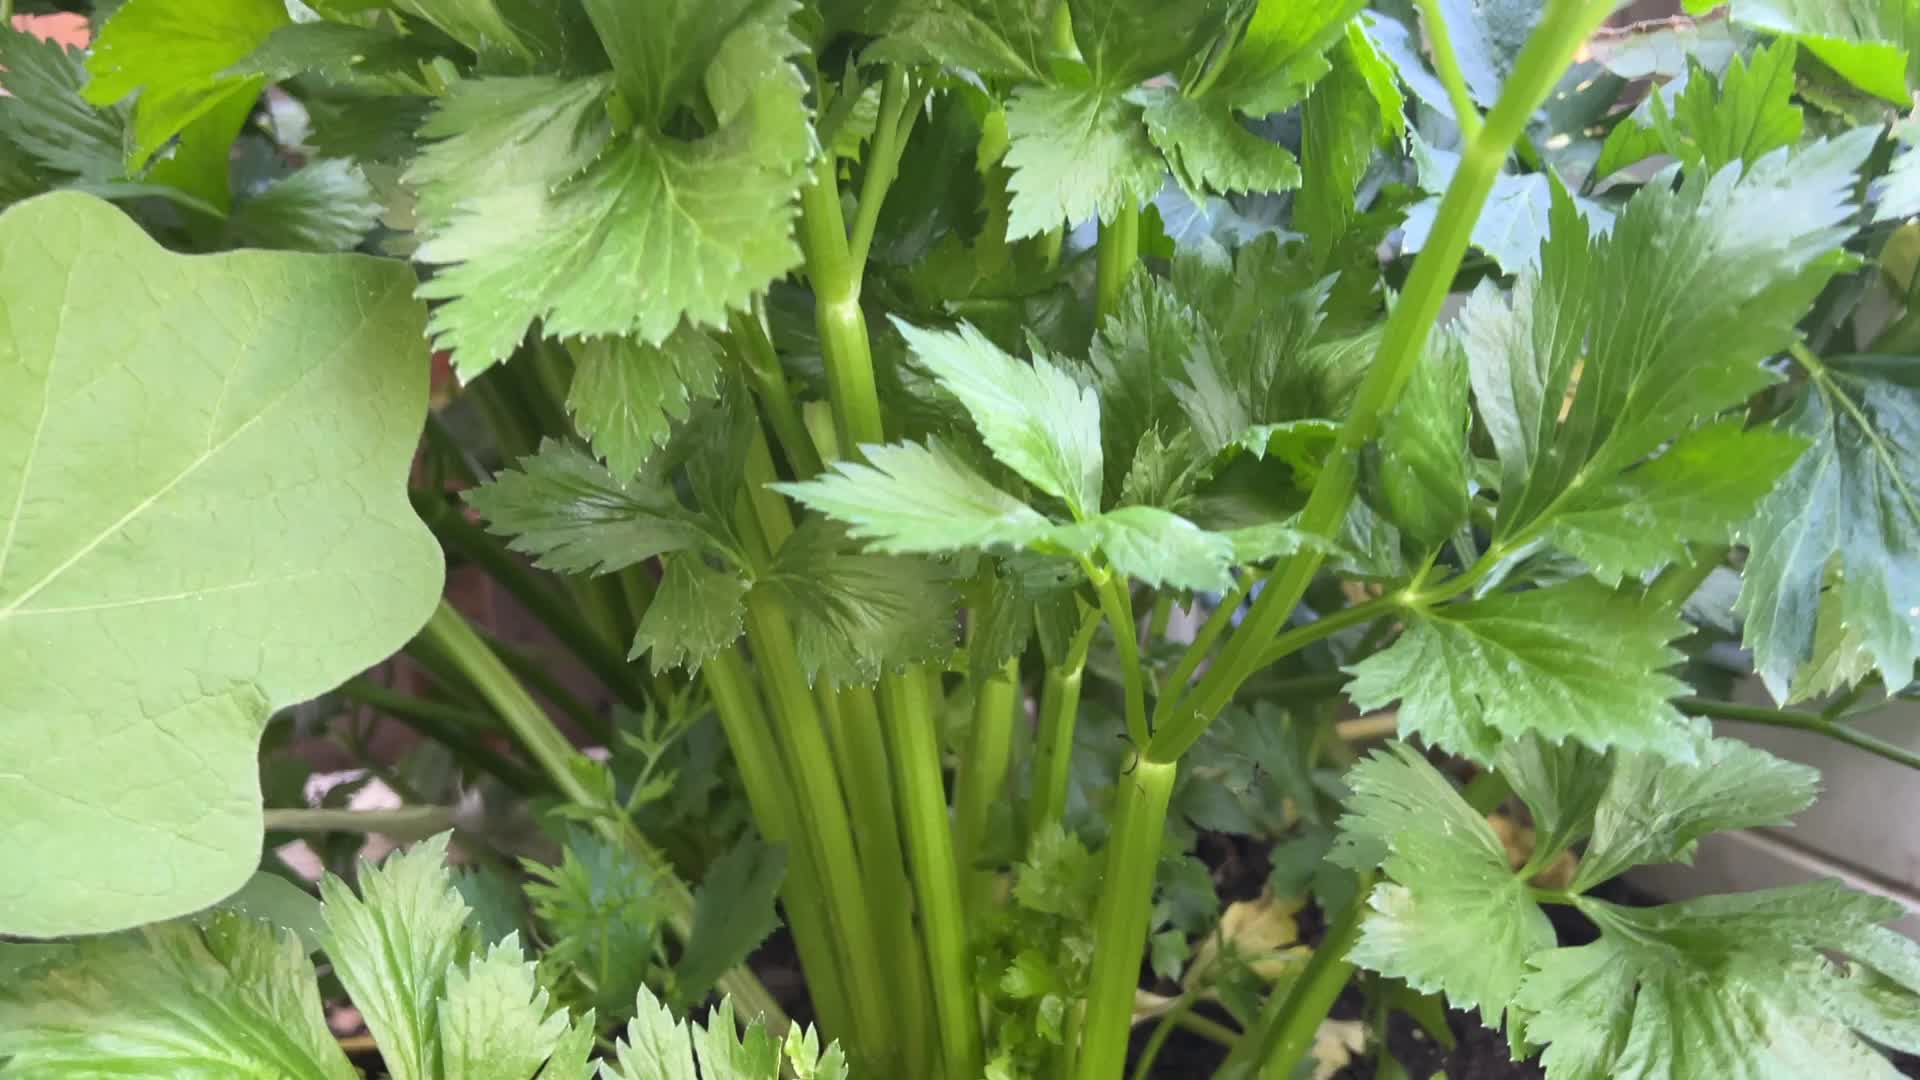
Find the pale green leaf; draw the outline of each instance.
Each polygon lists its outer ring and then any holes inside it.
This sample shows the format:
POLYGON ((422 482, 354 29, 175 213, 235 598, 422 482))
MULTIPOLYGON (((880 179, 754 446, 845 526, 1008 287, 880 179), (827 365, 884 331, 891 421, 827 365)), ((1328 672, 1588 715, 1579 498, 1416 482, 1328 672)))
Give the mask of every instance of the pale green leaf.
MULTIPOLYGON (((780 1080, 783 1048, 756 1020, 739 1035, 731 1000, 723 1001, 703 1025, 675 1021, 670 1011, 649 990, 641 989, 635 1015, 615 1049, 614 1060, 602 1063, 602 1077, 612 1080, 780 1080)), ((835 1045, 829 1047, 822 1058, 791 1061, 800 1079, 845 1080, 845 1062, 835 1045)), ((817 1042, 803 1035, 798 1038, 790 1035, 786 1044, 790 1055, 796 1048, 811 1054, 817 1042)))
POLYGON ((1623 755, 1617 763, 1594 820, 1591 839, 1573 885, 1578 890, 1588 889, 1635 865, 1689 861, 1695 841, 1713 831, 1780 825, 1813 803, 1819 780, 1817 770, 1781 759, 1738 740, 1719 738, 1704 741, 1695 762, 1677 763, 1642 754, 1623 755))
POLYGON ((1477 1008, 1486 1024, 1496 1026, 1527 973, 1527 957, 1554 944, 1553 927, 1530 896, 1526 882, 1511 871, 1503 845, 1485 820, 1468 806, 1449 781, 1409 746, 1398 743, 1361 761, 1347 776, 1352 793, 1341 821, 1342 836, 1330 858, 1355 869, 1367 870, 1384 851, 1383 871, 1391 881, 1377 886, 1368 901, 1373 910, 1349 956, 1357 964, 1404 981, 1422 993, 1444 992, 1455 1008, 1477 1008))
POLYGON ((569 345, 576 366, 565 404, 577 427, 616 477, 632 477, 644 467, 654 450, 666 442, 673 425, 688 419, 692 402, 715 397, 719 392, 723 359, 719 346, 707 335, 682 327, 656 348, 627 337, 589 339, 569 345))
POLYGON ((1920 651, 1920 430, 1920 368, 1911 357, 1844 357, 1828 360, 1781 427, 1813 443, 1760 508, 1743 536, 1750 548, 1738 609, 1745 615, 1745 642, 1754 651, 1756 667, 1777 699, 1797 692, 1801 664, 1815 654, 1818 623, 1829 618, 1858 637, 1889 686, 1906 686, 1920 651))
POLYGON ((1199 199, 1210 193, 1272 193, 1290 190, 1301 185, 1301 167, 1292 154, 1282 146, 1249 130, 1231 109, 1213 98, 1192 98, 1168 87, 1144 90, 1138 99, 1145 107, 1144 118, 1150 138, 1165 156, 1173 174, 1190 196, 1199 199))
POLYGON ((733 567, 712 567, 689 551, 669 560, 658 589, 638 626, 629 659, 648 654, 652 670, 657 674, 678 666, 695 673, 704 662, 733 645, 744 632, 745 599, 749 584, 733 567))
POLYGON ((651 476, 624 483, 576 446, 548 440, 535 455, 521 459, 516 469, 499 472, 492 480, 463 494, 465 499, 485 519, 491 531, 510 537, 511 548, 534 556, 537 565, 564 573, 611 573, 662 554, 697 548, 713 538, 702 518, 683 506, 669 485, 651 476))
POLYGON ((1087 88, 1030 86, 1019 89, 1007 106, 1008 149, 1004 161, 1012 171, 1007 239, 1019 239, 1092 220, 1109 221, 1124 208, 1144 205, 1160 190, 1166 170, 1143 124, 1143 110, 1116 93, 1087 88))
POLYGON ((1595 748, 1645 749, 1682 760, 1692 757, 1697 740, 1691 727, 1667 701, 1685 686, 1663 671, 1681 658, 1667 643, 1684 632, 1685 625, 1671 613, 1653 607, 1632 591, 1611 591, 1587 580, 1412 611, 1406 631, 1392 646, 1347 669, 1356 677, 1347 690, 1357 706, 1370 711, 1401 700, 1400 730, 1482 761, 1491 761, 1505 739, 1535 732, 1553 742, 1572 737, 1595 748))
POLYGON ((1100 508, 1103 476, 1099 398, 1042 356, 1027 364, 1007 355, 968 323, 953 331, 929 331, 895 322, 921 365, 966 407, 988 448, 999 460, 1041 491, 1062 500, 1076 517, 1090 516, 1100 508))
POLYGON ((693 1005, 705 996, 724 973, 741 964, 781 924, 774 905, 787 870, 785 850, 766 846, 749 836, 711 863, 695 897, 693 929, 674 968, 674 995, 681 1005, 693 1005))
POLYGON ((883 552, 941 553, 1002 546, 1022 549, 1048 533, 1053 524, 1020 500, 996 488, 937 440, 925 446, 906 444, 861 447, 866 463, 843 460, 810 481, 775 485, 777 490, 847 525, 850 536, 867 542, 868 549, 883 552))
MULTIPOLYGON (((1845 993, 1844 980, 1874 976, 1870 966, 1850 976, 1836 973, 1822 953, 1856 951, 1881 922, 1899 915, 1899 907, 1886 899, 1851 892, 1834 881, 1636 909, 1583 900, 1580 907, 1602 930, 1599 942, 1537 954, 1515 1002, 1525 1014, 1524 1037, 1547 1046, 1542 1058, 1549 1080, 1607 1080, 1620 1076, 1719 1077, 1783 1080, 1826 1074, 1891 1080, 1901 1073, 1849 1029, 1880 1026, 1859 1012, 1859 993, 1845 993)), ((1920 1009, 1920 995, 1887 986, 1882 1001, 1909 1015, 1920 1009)))
POLYGON ((455 965, 466 959, 475 944, 468 921, 470 913, 444 868, 447 833, 390 856, 380 867, 362 863, 359 897, 340 879, 328 876, 321 887, 327 930, 324 948, 335 972, 376 1039, 392 1080, 439 1080, 446 1060, 438 1007, 455 965))
POLYGON ((381 218, 383 206, 359 168, 339 158, 314 161, 252 193, 241 193, 227 222, 228 234, 234 245, 316 252, 337 252, 355 249, 381 218))
POLYGON ((444 1059, 441 1080, 529 1080, 554 1053, 570 1027, 566 1010, 548 1012, 548 993, 537 983, 534 964, 526 961, 516 935, 510 936, 447 972, 444 993, 438 1003, 437 1018, 444 1059))
POLYGON ((221 913, 199 926, 184 921, 158 924, 130 934, 85 940, 63 949, 50 964, 0 986, 0 1075, 30 1080, 116 1076, 162 1076, 179 1080, 352 1080, 357 1076, 326 1025, 312 965, 297 937, 236 914, 221 913))
POLYGON ((1655 459, 1607 480, 1578 488, 1566 495, 1547 535, 1553 544, 1584 561, 1599 580, 1614 585, 1624 576, 1638 576, 1686 559, 1689 545, 1726 545, 1806 448, 1803 440, 1773 429, 1745 430, 1739 419, 1730 419, 1684 434, 1655 459))
POLYGON ((224 73, 259 47, 273 31, 292 22, 282 0, 208 0, 190 5, 161 0, 130 0, 114 12, 91 45, 88 69, 92 76, 82 93, 96 105, 115 105, 138 92, 127 156, 129 171, 144 167, 163 146, 195 121, 236 101, 249 108, 265 83, 259 76, 230 76, 224 73))
POLYGON ((1072 551, 1098 550, 1115 572, 1150 585, 1197 591, 1223 591, 1232 585, 1231 567, 1235 556, 1235 542, 1226 535, 1210 532, 1173 513, 1153 507, 1127 506, 1101 514, 1083 522, 1061 527, 1051 539, 1072 551))
POLYGON ((1737 0, 1731 5, 1734 22, 1750 28, 1790 36, 1857 88, 1903 106, 1911 104, 1909 91, 1913 61, 1909 48, 1920 43, 1920 12, 1902 0, 1737 0))
POLYGON ((55 193, 0 214, 0 662, 0 813, 10 825, 0 852, 0 932, 36 935, 100 932, 197 910, 237 890, 257 865, 260 822, 256 744, 270 712, 313 697, 399 649, 429 616, 441 590, 440 549, 409 509, 404 488, 424 413, 428 369, 409 274, 398 264, 361 258, 257 253, 188 258, 164 252, 117 210, 87 196, 55 193))

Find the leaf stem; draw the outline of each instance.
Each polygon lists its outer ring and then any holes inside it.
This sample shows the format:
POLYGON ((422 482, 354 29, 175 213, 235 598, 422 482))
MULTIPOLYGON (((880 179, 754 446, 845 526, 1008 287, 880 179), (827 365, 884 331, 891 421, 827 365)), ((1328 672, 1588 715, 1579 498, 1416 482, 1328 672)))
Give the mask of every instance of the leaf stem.
POLYGON ((897 175, 905 144, 918 115, 916 95, 904 67, 890 66, 883 80, 877 126, 865 159, 866 171, 862 184, 849 246, 849 261, 853 266, 864 268, 884 200, 897 175))
MULTIPOLYGON (((1428 245, 1418 254, 1401 296, 1388 321, 1380 346, 1336 443, 1299 519, 1302 533, 1330 540, 1343 522, 1355 492, 1361 450, 1371 442, 1417 365, 1468 247, 1472 228, 1510 151, 1533 112, 1565 70, 1578 46, 1613 8, 1612 0, 1552 0, 1520 55, 1496 105, 1475 138, 1465 146, 1459 166, 1440 205, 1428 245)), ((1268 577, 1261 594, 1214 664, 1172 711, 1147 752, 1152 761, 1173 761, 1196 741, 1243 681, 1258 670, 1267 648, 1311 583, 1325 556, 1319 545, 1309 545, 1277 567, 1268 577)))
POLYGON ((1183 655, 1172 674, 1162 683, 1163 693, 1156 706, 1153 727, 1157 730, 1163 726, 1174 704, 1184 693, 1191 678, 1219 638, 1232 624, 1233 617, 1243 603, 1253 581, 1250 576, 1243 575, 1237 581, 1233 589, 1222 598, 1183 655))
POLYGON ((1280 634, 1261 656, 1256 671, 1271 665, 1314 643, 1354 626, 1369 622, 1406 604, 1404 596, 1398 593, 1390 593, 1370 601, 1341 609, 1280 634))
POLYGON ((1841 742, 1911 769, 1920 770, 1920 753, 1896 745, 1816 713, 1751 706, 1696 697, 1677 699, 1674 705, 1687 714, 1744 723, 1810 732, 1841 742))
POLYGON ((1142 949, 1149 929, 1156 872, 1169 801, 1177 771, 1175 762, 1154 762, 1136 755, 1132 768, 1120 775, 1113 824, 1108 838, 1094 928, 1095 953, 1086 1005, 1086 1018, 1074 1076, 1079 1080, 1116 1080, 1123 1074, 1134 999, 1140 976, 1142 949))
POLYGON ((814 165, 814 181, 801 190, 801 243, 815 298, 815 315, 833 410, 843 449, 852 453, 861 445, 882 443, 885 439, 871 357, 868 329, 860 301, 863 267, 851 261, 840 200, 834 156, 823 153, 814 165))
POLYGON ((1463 143, 1470 143, 1477 137, 1481 128, 1481 118, 1467 85, 1454 48, 1444 14, 1437 0, 1416 0, 1422 22, 1426 29, 1436 70, 1448 94, 1463 143))
POLYGON ((521 795, 541 794, 551 789, 544 779, 521 764, 499 754, 476 738, 476 730, 493 728, 489 718, 482 718, 462 708, 426 700, 378 686, 364 678, 355 678, 342 685, 337 692, 340 696, 383 713, 446 747, 450 753, 477 769, 495 777, 521 795))
POLYGON ((821 881, 823 870, 813 859, 811 847, 793 833, 800 819, 792 789, 787 783, 765 709, 744 660, 737 650, 730 648, 703 663, 701 675, 729 743, 759 829, 767 840, 788 849, 789 867, 780 895, 807 983, 808 995, 822 1026, 829 1031, 848 1032, 849 1007, 842 966, 833 947, 821 881))
POLYGON ((1097 270, 1096 281, 1096 325, 1103 324, 1117 309, 1129 278, 1138 260, 1139 234, 1140 229, 1139 208, 1129 199, 1112 220, 1101 224, 1096 245, 1097 270))
POLYGON ((757 301, 753 313, 735 312, 730 320, 731 339, 760 401, 762 413, 769 422, 796 480, 806 480, 819 473, 823 467, 819 453, 801 416, 775 349, 762 321, 760 305, 757 301))
POLYGON ((1372 874, 1360 875, 1353 898, 1329 929, 1304 970, 1285 995, 1272 995, 1253 1029, 1230 1056, 1228 1064, 1258 1069, 1262 1080, 1289 1080, 1312 1046, 1316 1032, 1355 969, 1347 954, 1359 935, 1372 889, 1372 874))
POLYGON ((1190 1013, 1197 1000, 1196 992, 1189 990, 1180 995, 1165 1014, 1159 1019, 1137 1061, 1131 1076, 1132 1080, 1150 1080, 1154 1065, 1165 1043, 1179 1021, 1190 1013))
POLYGON ((270 831, 314 833, 341 832, 385 835, 401 841, 422 839, 455 827, 458 814, 456 808, 440 806, 407 806, 398 808, 367 810, 320 808, 268 809, 264 811, 265 830, 270 831))
POLYGON ((981 1044, 973 969, 942 774, 928 676, 917 670, 882 680, 884 731, 897 789, 932 981, 935 1013, 941 1035, 943 1076, 950 1078, 981 1076, 981 1044))
POLYGON ((1085 665, 1092 641, 1103 619, 1100 608, 1087 609, 1065 657, 1047 670, 1040 700, 1033 788, 1027 826, 1029 835, 1064 817, 1071 778, 1071 756, 1085 665))
POLYGON ((974 705, 969 746, 961 760, 955 786, 953 831, 956 860, 962 878, 965 912, 974 917, 986 910, 998 875, 977 865, 994 804, 1004 798, 1011 759, 1015 713, 1021 707, 1018 659, 1008 661, 1001 670, 979 677, 974 687, 974 705))
POLYGON ((1151 736, 1145 705, 1144 675, 1140 660, 1138 623, 1133 612, 1129 587, 1123 577, 1089 566, 1088 570, 1114 639, 1121 663, 1125 697, 1125 713, 1128 735, 1136 747, 1144 747, 1151 736))

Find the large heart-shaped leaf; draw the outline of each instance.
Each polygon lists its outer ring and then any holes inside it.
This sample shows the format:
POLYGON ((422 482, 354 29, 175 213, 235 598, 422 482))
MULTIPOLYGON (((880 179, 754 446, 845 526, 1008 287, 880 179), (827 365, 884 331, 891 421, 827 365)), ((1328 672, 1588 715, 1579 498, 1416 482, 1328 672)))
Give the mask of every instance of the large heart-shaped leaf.
POLYGON ((117 210, 89 196, 61 192, 25 202, 0 215, 0 932, 36 936, 108 931, 197 910, 240 888, 257 864, 261 825, 256 742, 270 711, 319 694, 399 648, 431 614, 443 579, 440 552, 407 504, 405 478, 424 415, 428 365, 413 277, 403 264, 360 257, 253 252, 188 258, 163 251, 117 210))

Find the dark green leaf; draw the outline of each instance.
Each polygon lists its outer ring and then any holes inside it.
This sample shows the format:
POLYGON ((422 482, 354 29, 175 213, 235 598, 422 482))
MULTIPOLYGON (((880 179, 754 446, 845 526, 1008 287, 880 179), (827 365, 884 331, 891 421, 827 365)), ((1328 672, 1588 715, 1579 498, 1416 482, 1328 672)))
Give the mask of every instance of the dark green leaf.
POLYGON ((1781 426, 1814 445, 1784 477, 1745 531, 1751 554, 1745 568, 1739 608, 1745 614, 1745 639, 1770 690, 1782 700, 1797 689, 1803 663, 1814 655, 1818 626, 1829 619, 1858 636, 1890 688, 1907 685, 1920 652, 1920 503, 1914 486, 1920 474, 1920 367, 1907 357, 1857 357, 1828 360, 1781 426))
POLYGON ((639 623, 629 659, 648 654, 655 674, 678 666, 695 673, 706 660, 731 647, 744 632, 745 600, 749 584, 734 567, 712 567, 690 551, 670 560, 654 598, 639 623))
POLYGON ((487 521, 490 531, 510 537, 510 547, 535 557, 536 565, 566 573, 609 573, 665 553, 697 548, 713 536, 707 523, 680 504, 669 486, 649 478, 623 484, 590 456, 571 445, 549 440, 512 470, 502 471, 487 483, 465 493, 464 498, 487 521))
POLYGON ((745 961, 748 955, 781 924, 773 906, 787 868, 784 850, 768 847, 749 837, 713 862, 696 896, 693 928, 674 970, 675 995, 684 1006, 703 998, 722 974, 745 961))
POLYGON ((799 659, 810 680, 824 676, 832 684, 869 685, 883 673, 905 665, 945 658, 957 640, 957 597, 944 568, 914 557, 869 555, 855 551, 838 528, 817 519, 802 526, 781 546, 768 573, 755 584, 780 598, 791 621, 799 659))
POLYGON ((4 70, 8 93, 0 96, 0 148, 8 144, 36 166, 63 177, 97 182, 118 179, 123 173, 122 147, 127 117, 124 108, 99 108, 81 95, 86 76, 83 52, 0 25, 0 70, 4 70))
POLYGON ((1136 97, 1145 107, 1144 118, 1150 138, 1165 156, 1175 177, 1193 198, 1201 198, 1206 193, 1270 193, 1291 190, 1301 183, 1300 165, 1287 149, 1249 130, 1228 106, 1210 98, 1192 98, 1170 88, 1151 88, 1136 97))
POLYGON ((355 249, 380 219, 383 208, 360 169, 339 158, 314 161, 250 194, 240 196, 226 225, 235 245, 315 252, 337 252, 355 249))
POLYGON ((674 424, 688 420, 692 403, 719 395, 723 356, 719 346, 708 335, 682 327, 661 344, 653 347, 627 337, 595 338, 569 344, 575 368, 566 403, 577 427, 616 477, 632 477, 644 468, 655 449, 666 442, 674 424))

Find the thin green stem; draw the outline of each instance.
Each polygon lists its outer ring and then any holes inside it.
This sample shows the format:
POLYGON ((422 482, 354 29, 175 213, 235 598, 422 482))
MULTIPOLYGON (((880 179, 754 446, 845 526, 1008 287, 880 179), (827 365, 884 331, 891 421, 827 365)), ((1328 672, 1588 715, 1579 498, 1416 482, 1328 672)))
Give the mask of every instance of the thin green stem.
POLYGON ((1443 13, 1437 0, 1417 0, 1421 20, 1426 30, 1436 70, 1449 96, 1463 143, 1474 141, 1480 130, 1481 119, 1462 72, 1443 13))
POLYGON ((1675 707, 1689 714, 1723 720, 1809 732, 1832 739, 1912 769, 1920 770, 1920 753, 1891 743, 1816 713, 1751 706, 1694 697, 1675 700, 1675 707))
POLYGON ((1258 1069, 1262 1080, 1291 1080, 1296 1067, 1310 1050, 1319 1027, 1355 969, 1347 957, 1353 943, 1357 940, 1372 888, 1372 874, 1362 874, 1357 884, 1354 897, 1329 929, 1304 970, 1285 995, 1272 995, 1256 1024, 1230 1056, 1227 1064, 1258 1069))
POLYGON ((1158 642, 1164 639, 1171 621, 1174 596, 1169 592, 1163 592, 1155 597, 1149 616, 1146 637, 1149 643, 1158 642))
POLYGON ((1074 1076, 1079 1080, 1116 1080, 1123 1075, 1133 1003, 1140 975, 1142 951, 1150 924, 1153 889, 1161 842, 1177 765, 1136 758, 1132 768, 1119 778, 1113 825, 1109 835, 1094 928, 1095 954, 1086 1006, 1086 1019, 1074 1076))
POLYGON ((539 442, 537 426, 534 421, 503 385, 511 381, 505 370, 506 365, 496 365, 471 382, 463 385, 461 393, 476 404, 493 435, 496 447, 505 458, 516 459, 533 453, 539 442))
MULTIPOLYGON (((461 666, 471 684, 491 704, 564 798, 581 806, 596 806, 599 800, 587 786, 577 765, 585 760, 458 611, 443 601, 420 633, 461 666)), ((668 923, 683 941, 691 934, 694 899, 691 892, 667 863, 629 823, 600 818, 598 827, 656 872, 671 907, 668 923)), ((723 976, 719 984, 737 1000, 744 1017, 766 1016, 770 1025, 784 1026, 785 1015, 751 971, 741 966, 723 976)))
POLYGON ((383 713, 444 746, 456 757, 479 771, 493 776, 521 795, 544 794, 551 788, 542 777, 520 764, 501 755, 475 737, 482 731, 498 730, 491 717, 480 717, 465 709, 433 702, 378 686, 363 678, 356 678, 341 686, 337 692, 340 696, 383 713))
POLYGON ((1116 214, 1113 220, 1102 223, 1096 244, 1096 321, 1102 324, 1117 311, 1128 280, 1137 264, 1140 233, 1139 208, 1129 200, 1116 214))
POLYGON ((1405 600, 1399 593, 1391 593, 1365 603, 1341 609, 1313 621, 1294 628, 1278 636, 1261 656, 1255 671, 1268 667, 1312 644, 1354 626, 1367 623, 1386 613, 1403 606, 1405 600))
POLYGON ((1125 579, 1102 570, 1088 569, 1119 653, 1123 676, 1127 732, 1136 746, 1145 746, 1150 738, 1145 702, 1144 676, 1139 653, 1139 628, 1133 613, 1129 588, 1125 579))
POLYGON ((954 847, 963 882, 964 910, 976 917, 987 909, 998 874, 977 865, 994 805, 1004 798, 1011 759, 1015 714, 1021 704, 1018 660, 1010 660, 997 672, 978 678, 974 687, 974 705, 969 747, 961 762, 955 788, 954 847))
POLYGON ((849 245, 849 262, 856 267, 864 267, 885 198, 895 179, 908 136, 918 116, 917 98, 905 68, 891 65, 884 77, 875 134, 864 159, 866 168, 849 245))
POLYGON ((1212 1042, 1229 1050, 1238 1045, 1242 1037, 1241 1033, 1223 1024, 1190 1010, 1174 1020, 1177 1026, 1212 1042))
POLYGON ((949 1079, 981 1076, 981 1047, 973 968, 942 775, 928 679, 923 673, 909 673, 882 681, 884 727, 903 821, 933 987, 935 1012, 941 1036, 943 1075, 949 1079))
POLYGON ((1099 608, 1087 609, 1065 657, 1047 670, 1039 704, 1033 787, 1027 823, 1029 834, 1064 817, 1071 778, 1071 757, 1086 658, 1103 616, 1099 608))
POLYGON ((1137 1061, 1132 1075, 1132 1080, 1150 1080, 1153 1068, 1162 1049, 1180 1019, 1189 1014, 1197 1000, 1197 995, 1192 991, 1187 991, 1177 999, 1167 1013, 1159 1019, 1137 1061))
POLYGON ((1243 576, 1221 600, 1198 632, 1171 674, 1162 685, 1163 693, 1156 707, 1153 725, 1156 731, 1165 724, 1177 700, 1182 697, 1192 676, 1210 652, 1214 644, 1229 628, 1252 583, 1252 578, 1243 576))
POLYGON ((265 830, 272 831, 313 833, 340 832, 384 835, 402 841, 424 838, 454 828, 458 815, 456 808, 440 806, 407 806, 391 809, 361 810, 323 808, 269 809, 264 811, 265 830))
POLYGON ((819 473, 823 467, 819 453, 808 431, 774 347, 761 319, 760 305, 757 301, 754 313, 736 312, 731 319, 731 338, 760 401, 762 415, 767 418, 796 480, 805 480, 819 473))
POLYGON ((543 662, 507 644, 494 635, 482 633, 493 650, 514 674, 518 678, 579 726, 582 731, 601 745, 612 747, 615 732, 610 722, 591 708, 551 673, 543 662))
MULTIPOLYGON (((1477 136, 1466 147, 1438 211, 1430 239, 1417 258, 1336 444, 1300 516, 1299 529, 1311 537, 1330 540, 1345 519, 1357 485, 1360 454, 1374 437, 1417 365, 1466 252, 1473 227, 1511 149, 1534 111, 1563 73, 1579 45, 1611 12, 1613 0, 1552 0, 1520 55, 1499 99, 1477 136)), ((1259 669, 1265 651, 1313 580, 1325 555, 1322 546, 1312 543, 1277 567, 1220 657, 1176 707, 1148 750, 1152 761, 1173 761, 1194 743, 1245 680, 1259 669)))

